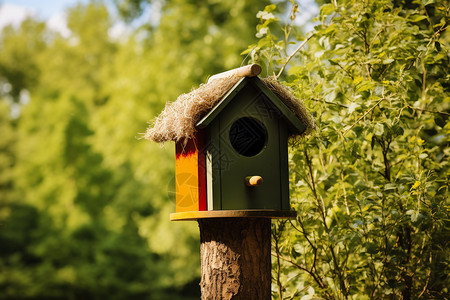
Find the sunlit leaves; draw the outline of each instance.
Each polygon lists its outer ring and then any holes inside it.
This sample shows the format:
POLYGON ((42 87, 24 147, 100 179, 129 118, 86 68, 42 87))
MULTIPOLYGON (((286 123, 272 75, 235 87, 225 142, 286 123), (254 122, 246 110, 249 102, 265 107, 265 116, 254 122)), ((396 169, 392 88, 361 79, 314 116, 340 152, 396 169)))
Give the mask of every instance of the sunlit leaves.
MULTIPOLYGON (((448 17, 449 10, 438 10, 442 3, 427 3, 427 12, 421 4, 395 5, 387 1, 365 3, 354 0, 322 5, 317 28, 306 49, 298 53, 285 74, 285 81, 307 105, 317 122, 317 131, 291 151, 291 200, 299 215, 292 228, 285 227, 286 242, 280 244, 284 258, 282 265, 291 272, 296 269, 303 274, 301 278, 315 287, 315 294, 328 299, 368 299, 390 297, 408 299, 407 295, 437 297, 446 291, 447 282, 435 276, 448 272, 437 257, 444 254, 442 246, 432 248, 437 236, 445 235, 441 225, 448 216, 445 204, 448 187, 448 142, 446 138, 450 107, 448 100, 446 61, 441 55, 448 52, 448 41, 430 21, 448 17), (433 265, 428 264, 431 257, 440 262, 433 265), (317 278, 327 281, 328 285, 321 285, 317 278), (303 249, 303 256, 298 251, 290 249, 303 249), (297 267, 308 266, 306 270, 297 267)), ((283 296, 295 298, 297 280, 286 278, 283 296)), ((263 47, 261 53, 271 50, 263 47)))

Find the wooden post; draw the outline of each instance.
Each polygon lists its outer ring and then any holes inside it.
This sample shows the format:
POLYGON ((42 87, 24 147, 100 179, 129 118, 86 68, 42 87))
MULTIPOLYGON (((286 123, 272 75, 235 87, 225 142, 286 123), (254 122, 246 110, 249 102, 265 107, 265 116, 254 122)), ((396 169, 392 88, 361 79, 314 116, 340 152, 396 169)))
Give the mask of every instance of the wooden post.
POLYGON ((271 219, 267 218, 207 218, 198 220, 200 230, 201 246, 201 291, 203 300, 254 299, 262 300, 271 299, 271 219))

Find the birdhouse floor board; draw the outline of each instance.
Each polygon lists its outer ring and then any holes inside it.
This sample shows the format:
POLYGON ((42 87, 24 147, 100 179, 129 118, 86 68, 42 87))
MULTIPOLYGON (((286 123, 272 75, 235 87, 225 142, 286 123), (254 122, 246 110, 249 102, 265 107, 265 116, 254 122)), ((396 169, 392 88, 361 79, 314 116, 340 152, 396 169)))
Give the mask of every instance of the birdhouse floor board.
POLYGON ((189 221, 201 219, 214 218, 257 218, 280 219, 290 219, 295 218, 297 214, 296 211, 289 211, 267 210, 217 210, 215 211, 199 211, 181 212, 173 213, 169 216, 171 221, 189 221))

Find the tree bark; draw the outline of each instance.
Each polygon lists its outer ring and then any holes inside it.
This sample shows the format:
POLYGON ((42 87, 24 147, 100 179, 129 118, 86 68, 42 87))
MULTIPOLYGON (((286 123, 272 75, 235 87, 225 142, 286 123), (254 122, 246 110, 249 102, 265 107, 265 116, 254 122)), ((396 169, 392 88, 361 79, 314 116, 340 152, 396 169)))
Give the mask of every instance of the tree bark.
POLYGON ((271 220, 264 218, 214 218, 210 219, 199 219, 201 243, 201 292, 203 300, 254 299, 262 300, 271 299, 271 220))

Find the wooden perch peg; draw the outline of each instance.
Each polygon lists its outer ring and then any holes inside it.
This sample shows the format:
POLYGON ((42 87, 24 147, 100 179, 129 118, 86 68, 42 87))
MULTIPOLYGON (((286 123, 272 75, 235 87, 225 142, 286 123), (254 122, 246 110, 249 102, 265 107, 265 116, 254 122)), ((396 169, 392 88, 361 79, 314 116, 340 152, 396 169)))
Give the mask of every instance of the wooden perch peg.
POLYGON ((262 184, 263 182, 263 178, 260 176, 247 176, 245 179, 245 184, 248 186, 258 186, 262 184))
POLYGON ((257 64, 252 64, 250 65, 249 65, 234 69, 214 75, 209 78, 208 83, 209 83, 214 80, 231 76, 246 77, 254 77, 260 74, 262 70, 261 66, 257 64))

